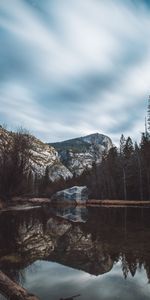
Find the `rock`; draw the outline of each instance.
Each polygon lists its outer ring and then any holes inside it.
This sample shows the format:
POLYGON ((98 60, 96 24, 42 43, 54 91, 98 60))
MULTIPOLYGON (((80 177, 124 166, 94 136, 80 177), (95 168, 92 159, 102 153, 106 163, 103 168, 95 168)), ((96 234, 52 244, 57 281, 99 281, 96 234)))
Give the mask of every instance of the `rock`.
POLYGON ((52 165, 48 167, 49 174, 49 178, 50 178, 52 182, 57 181, 63 178, 65 180, 66 180, 73 177, 73 175, 66 166, 61 163, 60 160, 56 162, 52 165))
POLYGON ((57 181, 63 178, 65 180, 72 177, 73 176, 71 172, 63 164, 58 156, 58 152, 56 151, 54 147, 49 146, 45 144, 41 141, 35 137, 32 136, 32 142, 33 148, 32 153, 32 157, 30 161, 30 168, 34 174, 36 174, 40 177, 45 175, 46 167, 48 171, 49 178, 52 182, 57 181))
POLYGON ((67 220, 72 221, 70 222, 86 223, 88 219, 88 211, 86 207, 87 206, 80 206, 82 205, 74 206, 61 206, 60 204, 59 208, 56 206, 51 207, 51 211, 55 214, 53 215, 59 216, 64 219, 67 220))
MULTIPOLYGON (((31 173, 34 177, 35 175, 39 178, 40 178, 45 175, 46 169, 48 169, 48 172, 49 180, 53 182, 58 180, 63 179, 65 180, 73 177, 73 175, 66 166, 62 163, 60 159, 57 151, 55 148, 44 143, 40 140, 35 137, 36 136, 29 135, 31 144, 32 144, 32 148, 30 151, 30 159, 28 169, 27 171, 31 173)), ((13 143, 13 136, 16 134, 13 132, 11 132, 1 127, 0 128, 0 150, 1 148, 1 144, 5 141, 6 144, 10 144, 11 147, 13 143)))
POLYGON ((81 175, 86 169, 91 169, 94 163, 95 164, 100 164, 102 160, 103 153, 108 153, 109 150, 113 147, 113 143, 109 137, 102 134, 96 133, 93 134, 61 142, 54 143, 48 144, 52 147, 53 145, 58 152, 60 160, 72 174, 74 174, 77 176, 81 175))
MULTIPOLYGON (((85 170, 92 168, 93 164, 100 164, 102 160, 103 153, 107 153, 113 145, 110 138, 102 134, 94 133, 94 134, 65 141, 56 143, 50 143, 46 144, 41 141, 34 136, 29 135, 32 146, 30 161, 28 168, 28 172, 37 177, 40 178, 45 175, 46 171, 48 171, 48 176, 50 181, 54 182, 62 179, 66 180, 73 177, 74 173, 77 176, 81 175, 85 170)), ((6 144, 12 145, 15 133, 0 127, 0 147, 4 140, 6 144)))
POLYGON ((88 190, 86 186, 75 186, 73 187, 59 191, 55 194, 52 197, 52 201, 54 201, 63 203, 78 204, 85 204, 88 199, 88 190))

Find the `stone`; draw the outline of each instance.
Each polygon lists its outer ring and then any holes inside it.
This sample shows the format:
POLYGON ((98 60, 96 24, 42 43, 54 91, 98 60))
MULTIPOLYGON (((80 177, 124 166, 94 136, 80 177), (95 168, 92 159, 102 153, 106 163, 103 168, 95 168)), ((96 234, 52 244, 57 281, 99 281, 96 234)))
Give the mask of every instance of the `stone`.
POLYGON ((52 206, 51 211, 53 211, 54 215, 58 216, 66 220, 68 220, 72 222, 86 223, 88 219, 88 211, 86 206, 85 205, 69 206, 68 205, 66 206, 63 205, 63 206, 60 205, 58 209, 58 206, 52 206))
POLYGON ((86 204, 86 203, 88 199, 88 188, 85 186, 76 186, 56 192, 52 197, 52 201, 54 201, 63 203, 78 204, 86 204))
POLYGON ((77 175, 75 176, 79 176, 85 171, 92 168, 94 163, 95 164, 99 165, 102 161, 103 153, 107 154, 112 147, 113 147, 113 143, 109 137, 99 133, 94 133, 89 135, 65 141, 55 143, 51 143, 50 146, 52 146, 58 151, 58 155, 62 163, 71 173, 77 175))

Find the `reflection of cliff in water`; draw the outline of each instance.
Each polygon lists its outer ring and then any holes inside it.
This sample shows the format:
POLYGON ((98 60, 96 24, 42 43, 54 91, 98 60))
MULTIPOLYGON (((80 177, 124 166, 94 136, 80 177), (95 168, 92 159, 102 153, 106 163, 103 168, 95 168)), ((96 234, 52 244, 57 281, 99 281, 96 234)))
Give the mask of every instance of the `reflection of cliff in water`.
MULTIPOLYGON (((115 262, 121 259, 123 275, 126 278, 130 272, 134 276, 137 268, 143 265, 146 270, 148 278, 150 278, 150 222, 149 217, 150 209, 126 208, 90 208, 88 214, 88 219, 86 223, 73 222, 63 218, 56 216, 46 209, 36 209, 31 211, 17 212, 6 212, 0 215, 0 267, 4 270, 12 277, 17 277, 18 271, 26 266, 39 259, 54 261, 96 275, 102 274, 111 270, 115 262)), ((71 213, 67 212, 70 218, 71 213)))

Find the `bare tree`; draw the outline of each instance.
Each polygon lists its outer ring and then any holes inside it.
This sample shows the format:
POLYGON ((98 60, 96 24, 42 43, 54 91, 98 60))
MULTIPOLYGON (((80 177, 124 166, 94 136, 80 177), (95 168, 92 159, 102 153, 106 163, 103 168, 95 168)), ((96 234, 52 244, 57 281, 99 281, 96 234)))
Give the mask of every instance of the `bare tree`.
POLYGON ((29 171, 30 160, 32 153, 32 138, 30 134, 26 131, 21 129, 16 133, 11 133, 5 130, 6 129, 1 129, 0 142, 0 189, 1 195, 7 198, 11 197, 14 193, 15 195, 18 193, 23 192, 26 186, 27 178, 29 171))

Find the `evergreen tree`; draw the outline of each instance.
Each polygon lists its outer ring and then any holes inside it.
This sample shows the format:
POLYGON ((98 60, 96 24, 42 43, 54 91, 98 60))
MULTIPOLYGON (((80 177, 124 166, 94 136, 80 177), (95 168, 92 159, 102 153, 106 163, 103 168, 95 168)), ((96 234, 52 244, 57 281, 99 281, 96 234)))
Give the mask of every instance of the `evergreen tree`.
POLYGON ((148 132, 150 135, 150 97, 149 95, 148 103, 147 116, 147 126, 148 124, 147 128, 148 126, 148 132))
POLYGON ((123 134, 122 133, 120 140, 120 154, 123 155, 126 142, 126 140, 123 134))
MULTIPOLYGON (((138 179, 136 183, 136 186, 139 187, 140 200, 141 200, 145 199, 143 197, 143 184, 142 171, 142 167, 141 152, 139 147, 137 143, 135 143, 135 158, 136 164, 135 162, 135 167, 136 169, 136 165, 137 167, 138 172, 137 173, 137 177, 138 179)), ((135 169, 134 168, 134 170, 135 173, 135 169)))
POLYGON ((144 185, 145 194, 145 198, 150 199, 150 140, 148 136, 143 133, 142 135, 140 147, 141 155, 142 158, 143 174, 145 186, 144 185))
POLYGON ((123 193, 123 199, 126 200, 127 200, 127 188, 126 173, 126 164, 124 154, 125 154, 124 152, 126 144, 126 140, 123 134, 122 133, 120 140, 120 163, 122 170, 122 174, 121 178, 122 177, 123 193))
POLYGON ((132 154, 134 153, 134 149, 132 140, 129 136, 125 142, 123 149, 123 153, 126 160, 127 158, 127 160, 131 158, 132 154))
POLYGON ((118 154, 117 149, 116 147, 112 147, 109 151, 107 157, 108 177, 107 175, 109 184, 110 199, 119 199, 120 195, 120 189, 118 189, 118 187, 120 184, 120 167, 118 158, 118 154))

